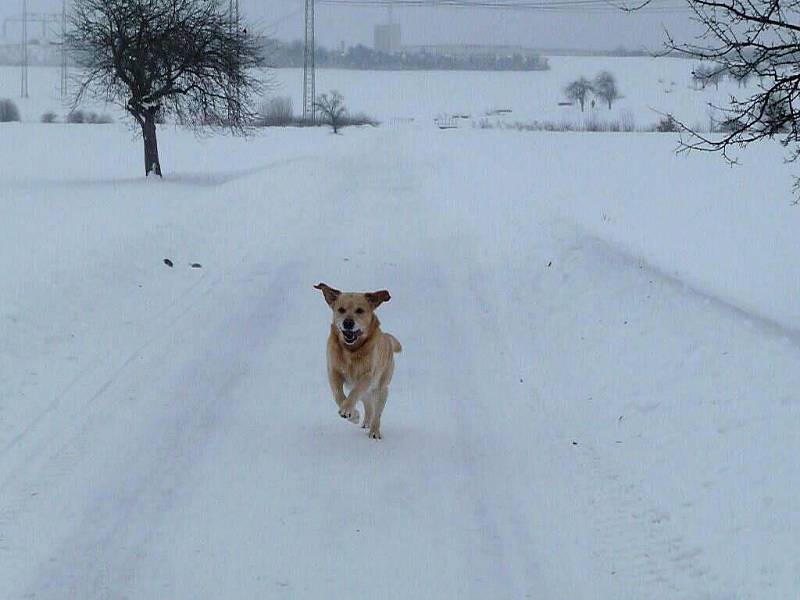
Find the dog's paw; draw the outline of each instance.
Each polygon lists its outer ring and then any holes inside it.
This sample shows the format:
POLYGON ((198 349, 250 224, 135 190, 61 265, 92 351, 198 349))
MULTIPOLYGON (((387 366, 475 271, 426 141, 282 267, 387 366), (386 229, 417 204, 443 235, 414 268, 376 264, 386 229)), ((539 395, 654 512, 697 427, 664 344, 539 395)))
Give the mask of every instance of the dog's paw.
POLYGON ((350 409, 343 408, 339 410, 339 416, 348 420, 353 423, 358 424, 360 420, 360 412, 356 408, 350 409))
POLYGON ((371 439, 379 440, 383 438, 382 437, 381 434, 379 430, 370 428, 368 435, 371 439))

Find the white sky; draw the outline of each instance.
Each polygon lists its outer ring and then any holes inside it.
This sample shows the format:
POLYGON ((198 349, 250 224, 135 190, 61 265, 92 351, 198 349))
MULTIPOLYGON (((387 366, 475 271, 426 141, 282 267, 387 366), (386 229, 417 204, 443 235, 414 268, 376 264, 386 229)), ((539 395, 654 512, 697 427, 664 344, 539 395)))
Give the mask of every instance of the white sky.
MULTIPOLYGON (((695 30, 686 13, 636 13, 608 12, 589 14, 570 13, 514 12, 420 8, 405 7, 394 9, 395 19, 402 25, 403 44, 443 43, 514 44, 535 47, 610 49, 618 46, 660 48, 664 39, 663 28, 667 27, 675 36, 684 37, 695 30)), ((386 9, 376 7, 349 7, 318 5, 316 13, 317 39, 322 45, 333 46, 340 42, 372 44, 372 26, 387 19, 386 9)), ((304 0, 239 0, 243 16, 256 24, 256 29, 266 29, 282 39, 300 39, 303 35, 302 10, 304 0)), ((57 12, 61 10, 61 0, 28 0, 28 11, 57 12)), ((0 0, 0 19, 21 13, 22 0, 0 0)), ((8 40, 18 39, 18 24, 8 24, 8 40)), ((41 28, 34 26, 31 33, 35 37, 41 28)), ((668 0, 675 6, 681 0, 668 0)))

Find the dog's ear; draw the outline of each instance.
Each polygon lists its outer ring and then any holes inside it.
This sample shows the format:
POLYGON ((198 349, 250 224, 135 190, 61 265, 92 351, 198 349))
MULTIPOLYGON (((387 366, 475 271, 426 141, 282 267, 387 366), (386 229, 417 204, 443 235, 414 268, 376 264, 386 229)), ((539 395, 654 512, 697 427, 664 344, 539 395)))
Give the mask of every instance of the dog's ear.
POLYGON ((326 302, 332 307, 336 300, 341 294, 341 291, 330 287, 324 283, 319 283, 313 287, 322 291, 326 302))
POLYGON ((366 292, 365 296, 367 300, 373 309, 376 309, 381 304, 390 300, 391 296, 387 290, 382 290, 377 292, 367 293, 366 292))

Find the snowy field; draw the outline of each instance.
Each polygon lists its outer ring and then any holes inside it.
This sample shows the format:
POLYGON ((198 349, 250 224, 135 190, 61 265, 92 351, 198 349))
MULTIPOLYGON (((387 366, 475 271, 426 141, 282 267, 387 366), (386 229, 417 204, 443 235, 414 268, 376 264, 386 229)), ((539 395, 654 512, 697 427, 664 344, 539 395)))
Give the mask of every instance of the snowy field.
MULTIPOLYGON (((716 90, 713 86, 701 91, 694 89, 691 74, 696 62, 675 58, 547 57, 552 69, 541 72, 405 72, 389 71, 371 72, 352 70, 322 69, 317 72, 316 90, 320 93, 330 90, 340 90, 352 112, 363 112, 387 125, 407 124, 412 118, 416 124, 431 124, 436 117, 457 114, 470 115, 461 127, 469 127, 491 111, 510 110, 502 119, 505 123, 540 121, 583 123, 592 114, 599 120, 631 120, 638 128, 646 128, 658 122, 664 113, 673 113, 686 123, 699 129, 708 128, 710 117, 708 103, 722 104, 732 95, 746 92, 726 78, 716 90), (600 100, 593 112, 587 102, 586 113, 581 113, 579 107, 559 106, 564 100, 563 87, 581 76, 592 79, 604 69, 615 75, 622 98, 609 110, 600 100)), ((30 69, 31 99, 18 102, 26 120, 39 121, 43 112, 52 111, 62 116, 67 110, 59 97, 59 69, 37 66, 30 69)), ((271 94, 292 97, 295 112, 302 110, 302 69, 282 69, 274 71, 271 77, 271 94)), ((19 97, 19 68, 0 66, 0 96, 19 97)), ((114 107, 87 102, 88 109, 120 116, 114 107)))
MULTIPOLYGON (((140 140, 124 125, 0 124, 0 599, 73 599, 367 598, 605 600, 787 600, 800 590, 800 466, 800 313, 799 208, 790 204, 792 167, 782 163, 783 149, 763 143, 744 154, 742 166, 731 169, 713 155, 675 156, 673 135, 549 134, 431 127, 436 108, 420 102, 412 125, 347 130, 340 136, 309 129, 267 130, 249 139, 202 138, 165 126, 159 135, 164 181, 142 179, 140 140), (384 327, 403 343, 378 443, 338 416, 325 379, 325 342, 331 313, 312 285, 320 281, 352 290, 390 289, 393 299, 378 310, 384 327)), ((390 117, 400 102, 379 114, 381 88, 352 90, 352 107, 390 117)), ((42 93, 20 107, 32 122, 53 100, 42 93)), ((488 87, 473 105, 490 104, 488 87)))

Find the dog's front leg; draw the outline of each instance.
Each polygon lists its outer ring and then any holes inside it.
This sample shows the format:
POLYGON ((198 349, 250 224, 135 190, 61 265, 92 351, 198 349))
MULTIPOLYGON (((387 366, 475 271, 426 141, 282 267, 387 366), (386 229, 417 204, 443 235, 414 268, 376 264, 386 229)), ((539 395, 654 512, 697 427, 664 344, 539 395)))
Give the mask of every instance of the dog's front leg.
POLYGON ((350 392, 350 393, 340 407, 339 414, 342 418, 346 418, 352 420, 354 414, 357 414, 355 407, 358 401, 363 401, 365 395, 370 392, 371 384, 371 379, 366 377, 359 380, 350 392))
POLYGON ((329 383, 336 403, 340 410, 346 399, 343 388, 344 384, 344 378, 340 373, 332 369, 328 370, 329 383))

